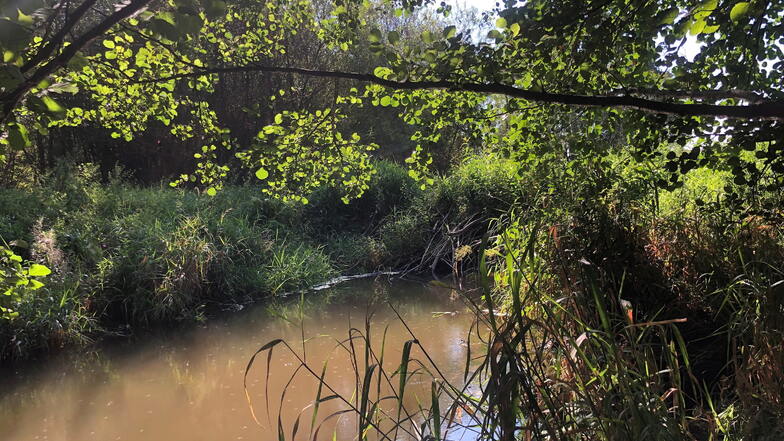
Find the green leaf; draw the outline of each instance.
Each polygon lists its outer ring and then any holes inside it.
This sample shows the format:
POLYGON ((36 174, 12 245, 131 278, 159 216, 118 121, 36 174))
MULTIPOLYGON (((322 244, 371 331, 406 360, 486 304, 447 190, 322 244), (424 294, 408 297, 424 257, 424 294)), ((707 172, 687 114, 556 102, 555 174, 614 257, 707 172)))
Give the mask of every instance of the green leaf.
POLYGON ((55 100, 48 96, 45 96, 41 98, 48 112, 54 114, 60 114, 64 113, 66 109, 55 100))
POLYGON ((437 384, 436 380, 432 380, 431 385, 431 409, 433 421, 433 435, 436 441, 441 441, 441 419, 438 396, 437 388, 437 384))
POLYGON ((400 39, 400 34, 396 31, 390 31, 387 36, 388 40, 390 44, 394 44, 398 42, 400 39))
POLYGON ((701 20, 697 20, 692 22, 689 28, 689 34, 694 36, 698 35, 703 32, 704 29, 707 23, 705 21, 701 20))
POLYGON ((730 17, 732 21, 736 21, 743 16, 747 14, 750 6, 750 2, 739 2, 733 6, 730 12, 730 17))
POLYGON ((265 180, 269 175, 268 171, 267 170, 263 168, 260 168, 256 171, 255 176, 260 180, 265 180))
POLYGON ((449 39, 455 37, 456 33, 456 27, 454 26, 449 26, 445 28, 443 32, 444 38, 449 39))
POLYGON ((104 40, 102 44, 103 44, 103 46, 109 49, 114 49, 116 46, 114 41, 110 40, 104 40))
POLYGON ((714 25, 712 26, 705 26, 703 30, 702 31, 703 34, 709 34, 714 33, 719 30, 719 25, 714 25))
POLYGON ((5 18, 0 20, 0 45, 7 50, 14 52, 18 52, 25 48, 32 38, 32 34, 28 29, 21 25, 5 18))
POLYGON ((212 197, 216 196, 217 192, 215 188, 213 187, 211 187, 207 189, 206 193, 207 195, 212 197))
POLYGON ((372 29, 374 30, 371 30, 368 36, 368 40, 375 43, 379 42, 382 40, 382 36, 381 32, 377 29, 372 29))
POLYGON ((694 15, 695 20, 703 20, 712 14, 718 5, 718 0, 707 0, 701 4, 697 7, 697 11, 694 15))
POLYGON ((379 66, 374 69, 374 75, 379 78, 386 79, 390 76, 389 75, 393 73, 394 72, 390 69, 386 67, 379 66))
POLYGON ((33 17, 30 15, 25 14, 25 13, 20 10, 17 10, 18 14, 17 18, 17 22, 25 26, 32 26, 34 23, 33 17))
POLYGON ((665 11, 661 14, 661 18, 659 22, 660 25, 669 25, 673 24, 679 13, 679 8, 675 7, 671 7, 665 11))
POLYGON ((495 30, 491 30, 488 34, 488 38, 494 39, 498 41, 502 40, 503 39, 503 35, 497 30, 493 29, 495 30))
POLYGON ((276 114, 274 118, 275 125, 276 124, 280 125, 283 121, 283 117, 282 114, 276 114))
POLYGON ((17 123, 9 124, 8 131, 8 135, 7 139, 10 147, 15 150, 20 150, 31 145, 29 138, 28 131, 26 127, 17 123))
POLYGON ((51 270, 44 265, 36 264, 32 264, 28 271, 28 275, 34 277, 46 276, 51 274, 51 270))
POLYGON ((65 108, 50 97, 45 95, 41 97, 33 95, 27 97, 26 103, 29 109, 42 114, 49 114, 55 116, 60 116, 65 112, 65 108))
POLYGON ((498 18, 496 21, 496 27, 500 28, 502 29, 507 27, 507 20, 503 18, 498 18))

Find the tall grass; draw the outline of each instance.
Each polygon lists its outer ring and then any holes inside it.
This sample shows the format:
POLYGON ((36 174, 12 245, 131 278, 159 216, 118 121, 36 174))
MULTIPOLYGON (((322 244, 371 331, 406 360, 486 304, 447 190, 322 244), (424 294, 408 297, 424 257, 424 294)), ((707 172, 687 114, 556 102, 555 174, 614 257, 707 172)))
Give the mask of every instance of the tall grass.
POLYGON ((21 300, 18 319, 0 321, 0 357, 22 357, 40 350, 53 349, 70 344, 81 345, 108 333, 126 332, 143 324, 199 319, 210 310, 302 289, 333 277, 337 267, 325 251, 307 234, 308 226, 298 214, 302 208, 260 198, 257 190, 250 188, 229 188, 214 198, 192 192, 167 188, 136 188, 126 183, 113 181, 101 186, 88 169, 71 171, 70 178, 56 176, 36 190, 0 190, 0 237, 24 246, 18 252, 53 269, 45 287, 21 300))
POLYGON ((0 189, 0 237, 7 242, 28 243, 30 248, 16 250, 28 258, 48 264, 55 272, 39 297, 24 299, 25 319, 0 324, 1 357, 22 355, 35 348, 58 347, 60 342, 78 342, 143 324, 200 319, 213 308, 265 298, 314 285, 338 274, 395 269, 442 271, 452 262, 452 256, 460 249, 466 265, 474 260, 471 252, 484 232, 484 220, 508 208, 519 189, 511 160, 468 160, 452 175, 439 178, 423 191, 402 166, 380 161, 370 189, 359 199, 345 205, 337 192, 328 188, 319 189, 305 206, 268 199, 253 187, 227 187, 214 197, 166 186, 139 188, 130 184, 121 172, 101 181, 95 166, 65 164, 32 189, 0 189), (51 311, 59 311, 66 318, 53 321, 51 311), (69 302, 58 301, 68 291, 69 302), (57 337, 61 326, 67 338, 57 337))
MULTIPOLYGON (((784 433, 780 374, 784 368, 784 266, 784 235, 775 217, 741 211, 723 202, 722 193, 730 183, 723 174, 701 170, 682 189, 661 193, 649 184, 657 178, 654 171, 629 170, 623 161, 594 161, 581 163, 548 189, 521 189, 509 212, 488 228, 485 217, 465 236, 452 238, 447 227, 472 220, 459 217, 460 210, 438 212, 439 204, 425 203, 437 190, 416 202, 381 227, 385 246, 403 253, 432 248, 433 242, 444 248, 424 264, 425 269, 435 260, 454 266, 468 255, 479 267, 479 295, 467 296, 477 320, 474 330, 485 343, 485 353, 469 355, 463 384, 450 384, 417 344, 415 335, 405 348, 406 362, 389 369, 372 360, 356 367, 357 382, 342 411, 358 418, 357 439, 391 439, 404 429, 415 439, 438 439, 451 430, 470 431, 476 439, 511 440, 780 440, 784 433), (409 385, 400 374, 414 369, 434 380, 433 395, 439 397, 406 414, 384 407, 383 402, 397 403, 409 385), (363 379, 376 380, 398 376, 384 394, 364 396, 363 379), (366 409, 374 409, 376 420, 367 420, 366 409), (413 368, 406 367, 414 357, 418 360, 413 368)), ((304 360, 299 373, 321 378, 304 360)), ((362 360, 360 351, 349 355, 362 360)))
MULTIPOLYGON (((546 235, 536 229, 504 232, 491 259, 481 258, 478 292, 465 296, 477 319, 470 333, 486 342, 483 354, 467 354, 464 382, 456 385, 444 376, 413 334, 403 347, 401 361, 392 368, 383 364, 384 342, 375 348, 371 344, 369 319, 363 330, 353 329, 339 344, 354 361, 356 382, 351 393, 342 393, 324 377, 323 371, 308 363, 299 351, 280 339, 264 345, 248 364, 246 375, 258 356, 280 345, 296 356, 299 362, 294 374, 308 375, 319 381, 311 418, 316 431, 334 415, 352 414, 356 419, 356 439, 446 439, 450 432, 459 431, 470 439, 514 440, 685 440, 698 430, 717 434, 712 416, 701 413, 697 404, 703 395, 702 386, 693 381, 688 354, 677 327, 683 320, 676 318, 637 323, 631 310, 624 307, 618 293, 601 293, 586 279, 566 281, 573 290, 561 290, 562 296, 552 297, 548 284, 565 282, 554 280, 540 256, 546 235), (431 381, 431 399, 413 410, 403 406, 403 397, 411 382, 431 381), (326 399, 341 401, 342 409, 319 420, 318 405, 326 399), (511 297, 502 309, 501 295, 511 297)), ((286 428, 300 425, 299 418, 294 422, 278 422, 279 439, 293 439, 286 428)))

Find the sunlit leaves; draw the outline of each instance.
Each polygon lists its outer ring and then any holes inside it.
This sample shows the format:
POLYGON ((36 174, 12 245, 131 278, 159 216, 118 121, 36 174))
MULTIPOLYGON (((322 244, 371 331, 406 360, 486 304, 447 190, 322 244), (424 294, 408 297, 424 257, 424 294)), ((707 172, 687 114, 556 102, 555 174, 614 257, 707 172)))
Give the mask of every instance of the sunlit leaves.
POLYGON ((43 265, 37 264, 31 264, 27 272, 29 276, 33 277, 37 277, 46 276, 51 274, 51 270, 47 267, 43 265))
MULTIPOLYGON (((296 36, 309 35, 331 53, 367 50, 376 64, 366 68, 378 78, 401 81, 444 81, 513 86, 531 91, 585 95, 636 95, 654 100, 738 105, 739 98, 700 99, 699 92, 749 90, 769 99, 782 99, 781 5, 774 2, 764 8, 748 2, 709 0, 671 0, 643 3, 630 10, 627 0, 575 2, 532 1, 509 9, 500 4, 498 13, 474 34, 447 21, 409 33, 390 15, 390 23, 368 23, 366 14, 371 3, 339 1, 316 8, 311 2, 293 1, 243 3, 214 0, 172 0, 145 11, 102 36, 60 70, 17 100, 18 108, 7 120, 2 141, 10 150, 30 147, 31 130, 46 131, 47 127, 92 124, 106 128, 115 139, 129 140, 158 122, 180 140, 199 139, 202 150, 194 158, 195 171, 177 182, 217 191, 228 170, 223 153, 237 144, 206 103, 225 76, 200 71, 214 67, 241 67, 280 63, 308 68, 307 59, 299 56, 296 36), (79 93, 84 100, 71 110, 63 93, 79 93), (684 46, 700 45, 691 60, 682 54, 684 46)), ((681 145, 710 135, 717 128, 734 135, 721 140, 724 146, 740 141, 739 133, 751 134, 759 142, 780 138, 780 124, 755 121, 748 123, 672 117, 645 117, 622 108, 596 113, 551 106, 544 109, 523 101, 449 90, 404 92, 370 88, 364 96, 356 94, 338 98, 339 105, 371 104, 399 111, 404 120, 412 125, 413 175, 422 180, 428 149, 444 145, 526 152, 529 146, 599 151, 614 131, 621 131, 635 158, 650 161, 663 141, 681 145)), ((258 129, 261 134, 245 157, 250 176, 264 169, 263 183, 271 194, 291 195, 325 183, 342 186, 348 195, 362 194, 368 146, 341 131, 337 108, 310 113, 272 106, 258 111, 259 120, 274 123, 258 129)), ((43 15, 15 10, 0 19, 0 39, 5 63, 0 68, 0 87, 5 92, 24 81, 23 65, 45 43, 35 28, 43 15)), ((685 160, 666 167, 687 173, 693 164, 685 160)), ((307 81, 291 80, 304 90, 307 81)), ((316 107, 332 105, 321 101, 316 107)))
POLYGON ((51 270, 43 265, 26 261, 5 244, 0 244, 0 320, 10 320, 15 318, 20 314, 14 309, 22 297, 44 286, 42 282, 37 279, 51 274, 51 270))
POLYGON ((305 195, 322 185, 330 185, 341 190, 345 201, 358 197, 367 189, 373 171, 370 161, 370 153, 379 147, 375 144, 362 142, 358 134, 345 135, 337 128, 346 117, 338 108, 306 112, 285 111, 277 115, 275 124, 263 127, 258 134, 258 143, 248 150, 236 154, 248 167, 254 167, 256 177, 265 183, 264 192, 274 196, 306 203, 305 195))
POLYGON ((747 14, 750 6, 750 2, 739 2, 734 5, 730 11, 730 17, 732 21, 737 21, 747 14))

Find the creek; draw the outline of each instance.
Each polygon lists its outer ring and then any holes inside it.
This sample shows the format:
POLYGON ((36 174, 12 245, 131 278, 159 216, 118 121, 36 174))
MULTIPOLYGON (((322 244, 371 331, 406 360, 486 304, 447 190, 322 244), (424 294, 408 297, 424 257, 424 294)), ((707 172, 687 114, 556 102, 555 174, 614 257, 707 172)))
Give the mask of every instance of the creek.
MULTIPOLYGON (((136 340, 106 344, 86 354, 57 357, 29 368, 14 367, 12 372, 3 372, 0 381, 0 438, 4 441, 87 441, 136 440, 169 441, 276 440, 277 420, 280 409, 287 439, 291 439, 292 425, 304 408, 297 439, 309 439, 312 404, 316 394, 317 381, 302 370, 280 396, 299 362, 281 344, 274 347, 267 371, 267 354, 260 355, 247 373, 247 391, 256 418, 252 415, 243 381, 249 360, 263 344, 276 339, 283 339, 319 373, 327 361, 325 381, 350 400, 357 378, 353 360, 345 348, 351 327, 364 332, 367 318, 370 325, 372 346, 379 355, 384 338, 384 368, 391 375, 399 365, 404 344, 413 337, 388 304, 392 304, 447 379, 459 384, 463 378, 468 333, 474 318, 460 297, 450 290, 433 284, 380 279, 356 280, 304 296, 300 302, 293 298, 278 304, 257 304, 235 313, 223 314, 200 325, 157 331, 136 340)), ((422 369, 412 378, 404 397, 404 408, 417 409, 419 403, 430 404, 431 379, 422 369)), ((348 415, 325 422, 317 439, 353 439, 356 435, 356 419, 348 415)), ((336 398, 322 404, 318 420, 345 407, 336 398)), ((356 343, 361 381, 364 347, 356 343)), ((420 348, 414 348, 411 356, 423 361, 424 355, 420 348)))

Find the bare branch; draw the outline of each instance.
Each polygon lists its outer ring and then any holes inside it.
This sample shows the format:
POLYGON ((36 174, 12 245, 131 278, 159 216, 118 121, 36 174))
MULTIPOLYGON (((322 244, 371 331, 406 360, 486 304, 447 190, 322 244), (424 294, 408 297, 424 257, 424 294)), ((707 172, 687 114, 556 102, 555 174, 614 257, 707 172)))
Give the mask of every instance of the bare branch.
POLYGON ((684 91, 670 90, 644 89, 637 89, 629 91, 635 95, 650 97, 665 97, 670 98, 715 101, 731 99, 738 99, 743 100, 751 104, 762 104, 770 101, 762 95, 751 91, 735 89, 731 90, 684 91))

